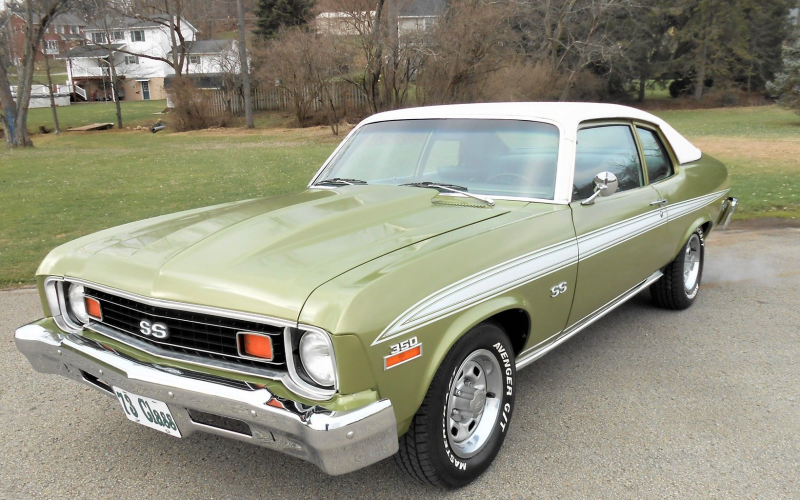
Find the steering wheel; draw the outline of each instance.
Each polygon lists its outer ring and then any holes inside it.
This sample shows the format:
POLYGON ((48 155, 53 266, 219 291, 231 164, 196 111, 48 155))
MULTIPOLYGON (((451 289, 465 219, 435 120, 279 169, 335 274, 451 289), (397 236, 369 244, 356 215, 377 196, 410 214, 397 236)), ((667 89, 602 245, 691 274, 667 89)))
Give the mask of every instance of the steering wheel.
MULTIPOLYGON (((518 174, 508 172, 504 173, 500 173, 489 178, 484 182, 493 183, 496 179, 507 178, 515 179, 519 180, 521 184, 526 184, 530 185, 533 184, 533 180, 518 174)), ((505 182, 504 184, 512 184, 512 182, 505 182)))

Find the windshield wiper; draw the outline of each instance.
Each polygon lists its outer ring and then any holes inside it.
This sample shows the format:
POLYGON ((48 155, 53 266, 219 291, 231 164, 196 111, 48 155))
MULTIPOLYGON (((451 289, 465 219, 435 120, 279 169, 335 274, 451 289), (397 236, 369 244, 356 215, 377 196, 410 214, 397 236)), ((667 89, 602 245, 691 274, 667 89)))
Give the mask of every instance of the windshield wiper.
POLYGON ((368 183, 362 180, 357 179, 343 178, 335 177, 333 178, 325 179, 314 184, 314 185, 329 184, 338 184, 353 185, 358 184, 363 185, 368 183))
POLYGON ((460 194, 475 199, 482 201, 490 206, 494 206, 495 204, 494 200, 490 197, 473 194, 468 192, 466 187, 452 184, 430 182, 426 181, 427 182, 421 182, 402 184, 402 186, 423 187, 428 187, 460 194))

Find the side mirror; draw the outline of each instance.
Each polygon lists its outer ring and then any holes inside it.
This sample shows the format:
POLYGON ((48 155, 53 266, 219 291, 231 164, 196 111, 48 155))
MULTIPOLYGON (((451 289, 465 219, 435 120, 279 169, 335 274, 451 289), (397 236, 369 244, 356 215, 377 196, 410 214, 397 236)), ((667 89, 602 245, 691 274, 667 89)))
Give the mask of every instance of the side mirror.
POLYGON ((618 179, 613 173, 605 171, 607 172, 602 172, 596 175, 594 179, 595 192, 588 198, 580 203, 583 205, 589 205, 594 204, 596 198, 599 196, 607 197, 615 193, 618 188, 618 179))

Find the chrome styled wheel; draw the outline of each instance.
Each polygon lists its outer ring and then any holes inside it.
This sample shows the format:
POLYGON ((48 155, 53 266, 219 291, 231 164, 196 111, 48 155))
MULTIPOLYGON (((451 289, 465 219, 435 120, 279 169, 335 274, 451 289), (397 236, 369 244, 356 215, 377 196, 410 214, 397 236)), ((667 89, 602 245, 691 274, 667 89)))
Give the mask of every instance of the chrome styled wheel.
POLYGON ((503 380, 502 371, 496 357, 490 352, 481 348, 469 355, 463 362, 457 371, 450 388, 447 407, 448 431, 448 441, 453 452, 460 458, 469 458, 480 452, 487 442, 493 431, 500 413, 501 400, 498 396, 503 391, 503 380))
POLYGON ((693 233, 685 247, 685 254, 683 264, 684 287, 687 294, 694 294, 700 272, 701 254, 701 242, 697 233, 693 233))

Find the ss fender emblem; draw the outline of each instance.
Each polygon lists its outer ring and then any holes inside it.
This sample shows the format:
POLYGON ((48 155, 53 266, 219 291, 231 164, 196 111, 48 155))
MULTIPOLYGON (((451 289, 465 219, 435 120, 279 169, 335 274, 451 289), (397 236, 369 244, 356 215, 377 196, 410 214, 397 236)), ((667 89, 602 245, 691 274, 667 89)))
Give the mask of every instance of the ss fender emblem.
POLYGON ((163 323, 157 322, 152 322, 145 319, 140 321, 140 333, 146 336, 151 336, 158 339, 164 339, 168 337, 169 333, 167 326, 163 323))
POLYGON ((568 287, 567 286, 567 282, 562 282, 554 286, 550 289, 551 293, 550 297, 554 298, 563 293, 567 292, 568 287))

